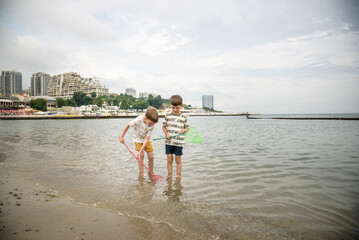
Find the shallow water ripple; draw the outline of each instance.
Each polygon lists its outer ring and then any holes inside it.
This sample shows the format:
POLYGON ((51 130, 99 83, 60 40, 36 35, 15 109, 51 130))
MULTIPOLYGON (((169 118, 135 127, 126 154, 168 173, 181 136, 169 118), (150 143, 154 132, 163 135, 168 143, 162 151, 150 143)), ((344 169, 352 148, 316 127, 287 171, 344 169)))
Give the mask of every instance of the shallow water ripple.
MULTIPOLYGON (((308 238, 337 239, 359 239, 359 123, 355 121, 295 121, 273 120, 249 120, 239 117, 190 117, 190 124, 197 127, 204 141, 201 145, 187 143, 184 149, 182 181, 173 179, 166 182, 154 182, 150 176, 138 177, 137 161, 117 140, 128 119, 105 120, 11 121, 1 122, 0 153, 6 157, 2 164, 6 163, 44 185, 52 188, 78 202, 94 205, 130 216, 134 216, 169 225, 175 229, 188 232, 200 240, 214 237, 233 238, 243 233, 256 232, 261 239, 269 239, 273 237, 270 232, 280 234, 285 239, 299 239, 305 234, 308 238), (209 235, 200 235, 207 230, 209 235)), ((157 141, 153 143, 155 151, 155 173, 163 176, 167 176, 166 161, 163 142, 157 141)), ((154 132, 154 137, 162 136, 161 120, 154 132)), ((134 149, 129 132, 125 139, 131 149, 134 149)))

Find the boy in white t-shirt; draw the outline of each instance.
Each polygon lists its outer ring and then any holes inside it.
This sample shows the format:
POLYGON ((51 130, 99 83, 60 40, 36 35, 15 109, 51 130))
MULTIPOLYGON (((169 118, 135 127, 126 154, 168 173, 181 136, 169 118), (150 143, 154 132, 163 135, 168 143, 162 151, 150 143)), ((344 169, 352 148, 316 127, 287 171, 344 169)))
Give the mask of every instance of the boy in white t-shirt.
MULTIPOLYGON (((136 151, 138 151, 137 158, 143 162, 144 158, 144 154, 143 150, 147 152, 148 161, 148 165, 151 172, 153 172, 154 164, 154 160, 152 143, 150 139, 155 123, 157 123, 159 118, 157 110, 153 107, 149 106, 146 110, 145 116, 139 116, 135 119, 129 122, 125 127, 119 139, 121 143, 125 144, 124 137, 129 128, 132 127, 133 131, 132 137, 136 147, 136 151)), ((144 169, 142 164, 138 162, 139 172, 140 170, 140 176, 144 176, 144 169)))

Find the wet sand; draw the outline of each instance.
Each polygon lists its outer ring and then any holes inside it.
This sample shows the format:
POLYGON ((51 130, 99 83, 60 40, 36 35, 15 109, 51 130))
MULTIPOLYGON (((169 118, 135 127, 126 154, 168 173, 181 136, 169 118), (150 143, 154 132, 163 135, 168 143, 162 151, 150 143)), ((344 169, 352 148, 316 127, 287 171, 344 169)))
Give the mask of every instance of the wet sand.
POLYGON ((190 239, 190 237, 175 231, 166 224, 157 223, 153 223, 143 220, 126 216, 121 216, 115 213, 107 211, 103 209, 90 206, 84 206, 73 203, 71 200, 39 185, 29 180, 23 179, 17 172, 12 172, 0 165, 0 239, 6 240, 9 239, 74 239, 190 239))

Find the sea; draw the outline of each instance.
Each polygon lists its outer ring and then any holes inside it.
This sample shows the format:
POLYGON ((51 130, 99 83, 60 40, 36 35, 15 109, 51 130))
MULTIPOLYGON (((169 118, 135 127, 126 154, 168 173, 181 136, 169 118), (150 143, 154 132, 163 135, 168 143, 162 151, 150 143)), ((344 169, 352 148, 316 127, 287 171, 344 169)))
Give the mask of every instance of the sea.
MULTIPOLYGON (((170 226, 174 230, 182 234, 184 239, 359 239, 359 120, 304 120, 250 119, 240 116, 211 116, 201 117, 189 116, 189 125, 197 128, 203 140, 202 144, 186 143, 182 160, 182 179, 173 178, 163 181, 155 181, 150 174, 140 177, 136 159, 118 139, 124 127, 132 119, 35 120, 0 120, 0 167, 5 166, 30 180, 59 193, 75 203, 103 209, 124 216, 170 226)), ((164 140, 153 141, 156 174, 167 178, 167 167, 164 140)), ((354 117, 359 118, 359 114, 298 114, 294 115, 265 115, 261 117, 354 117)), ((163 137, 162 117, 155 126, 152 138, 163 137)), ((125 138, 126 144, 134 151, 130 128, 125 138)), ((147 157, 143 163, 148 166, 147 157)))

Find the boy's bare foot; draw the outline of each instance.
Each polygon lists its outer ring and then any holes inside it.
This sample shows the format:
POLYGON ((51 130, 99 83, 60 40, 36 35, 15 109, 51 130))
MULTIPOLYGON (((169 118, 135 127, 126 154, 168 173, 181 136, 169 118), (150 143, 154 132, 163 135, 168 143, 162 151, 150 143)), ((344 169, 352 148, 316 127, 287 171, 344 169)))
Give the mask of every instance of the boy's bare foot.
POLYGON ((171 179, 172 178, 172 174, 168 174, 168 179, 171 179))
POLYGON ((181 174, 177 174, 176 177, 177 178, 181 178, 181 174))
POLYGON ((144 172, 140 172, 139 175, 141 177, 145 176, 144 175, 144 172))

